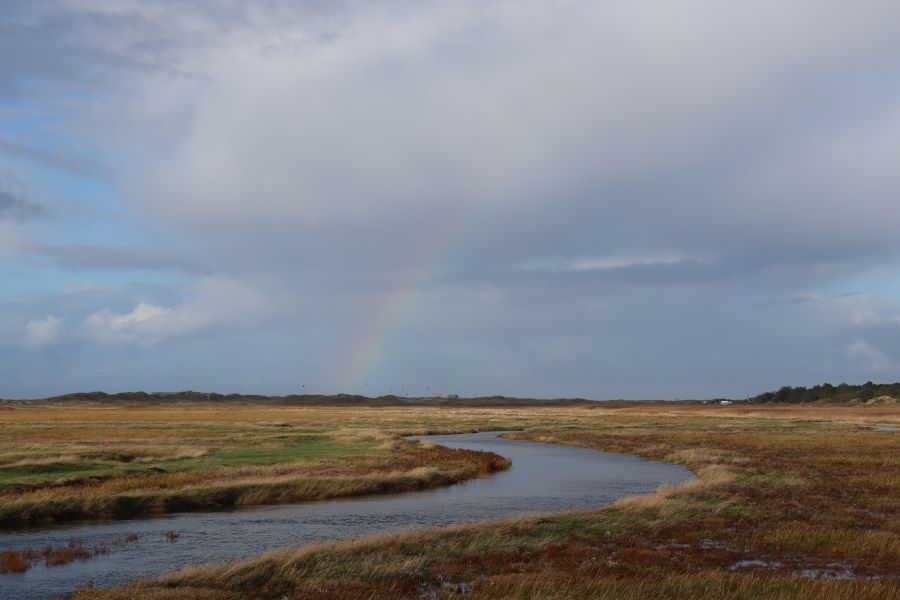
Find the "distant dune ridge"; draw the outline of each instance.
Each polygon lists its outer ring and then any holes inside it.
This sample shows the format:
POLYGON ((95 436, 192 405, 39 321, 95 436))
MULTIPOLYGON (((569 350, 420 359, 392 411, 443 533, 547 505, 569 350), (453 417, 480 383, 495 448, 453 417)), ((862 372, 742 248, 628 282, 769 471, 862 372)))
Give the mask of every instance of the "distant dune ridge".
POLYGON ((167 392, 130 392, 108 393, 100 391, 79 392, 31 400, 0 399, 0 403, 77 404, 124 404, 147 405, 183 403, 236 403, 281 406, 424 406, 489 407, 584 406, 602 406, 606 408, 624 407, 639 403, 691 404, 700 402, 783 403, 897 404, 900 397, 900 383, 876 384, 870 381, 860 385, 824 383, 807 388, 803 386, 784 386, 775 391, 768 391, 753 397, 742 399, 717 398, 709 400, 690 399, 670 400, 653 399, 641 400, 594 400, 582 398, 526 398, 495 395, 489 396, 461 397, 454 394, 445 396, 399 396, 391 394, 374 397, 354 394, 315 394, 265 395, 187 391, 167 392))
POLYGON ((124 392, 111 394, 100 391, 74 393, 32 400, 3 400, 3 402, 53 404, 161 404, 184 403, 238 403, 264 405, 309 406, 479 406, 485 407, 591 405, 597 402, 580 398, 534 399, 499 396, 471 397, 462 398, 453 396, 411 397, 391 395, 372 397, 349 394, 326 395, 312 394, 273 396, 248 394, 225 394, 190 391, 168 392, 124 392))

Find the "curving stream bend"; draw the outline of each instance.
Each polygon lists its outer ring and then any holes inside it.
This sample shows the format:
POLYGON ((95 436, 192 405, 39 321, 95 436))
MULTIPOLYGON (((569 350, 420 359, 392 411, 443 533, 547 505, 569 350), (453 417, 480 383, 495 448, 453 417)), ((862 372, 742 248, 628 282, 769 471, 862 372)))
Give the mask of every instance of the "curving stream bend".
POLYGON ((524 513, 595 507, 623 497, 653 492, 660 484, 677 484, 693 478, 693 473, 681 466, 588 449, 504 439, 496 432, 415 437, 452 448, 490 451, 512 459, 512 467, 505 472, 443 488, 404 494, 341 499, 310 503, 256 507, 225 512, 176 514, 114 522, 86 523, 25 532, 0 533, 0 550, 64 545, 74 538, 83 539, 86 546, 105 543, 130 533, 141 535, 137 543, 116 547, 110 554, 51 568, 37 566, 22 574, 0 575, 0 597, 9 600, 27 600, 67 594, 91 580, 98 587, 116 586, 141 577, 152 577, 192 564, 246 559, 272 549, 329 539, 340 539, 411 528, 432 527, 499 518, 524 513), (176 541, 165 541, 168 530, 180 534, 176 541))

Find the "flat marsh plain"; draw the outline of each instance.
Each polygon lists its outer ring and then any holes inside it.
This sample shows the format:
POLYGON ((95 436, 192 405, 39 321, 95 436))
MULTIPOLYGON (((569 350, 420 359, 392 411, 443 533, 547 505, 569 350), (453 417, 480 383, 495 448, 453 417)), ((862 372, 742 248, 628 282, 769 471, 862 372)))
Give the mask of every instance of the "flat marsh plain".
POLYGON ((0 528, 13 529, 80 519, 111 519, 161 513, 316 500, 364 494, 407 491, 457 482, 508 467, 506 460, 488 453, 453 450, 406 441, 389 431, 372 427, 379 419, 353 419, 351 414, 367 410, 284 409, 234 405, 199 406, 22 408, 0 409, 0 528))
POLYGON ((504 408, 366 408, 211 405, 134 407, 12 406, 0 409, 0 521, 6 527, 85 517, 114 518, 131 514, 279 502, 421 488, 480 476, 507 466, 494 455, 449 450, 403 441, 399 435, 519 429, 518 438, 626 453, 686 465, 699 479, 594 510, 522 517, 488 523, 403 533, 275 551, 244 563, 187 567, 183 572, 113 590, 81 589, 75 598, 125 598, 235 600, 241 598, 726 598, 900 598, 900 433, 876 428, 900 425, 900 406, 711 406, 634 404, 624 406, 504 408))

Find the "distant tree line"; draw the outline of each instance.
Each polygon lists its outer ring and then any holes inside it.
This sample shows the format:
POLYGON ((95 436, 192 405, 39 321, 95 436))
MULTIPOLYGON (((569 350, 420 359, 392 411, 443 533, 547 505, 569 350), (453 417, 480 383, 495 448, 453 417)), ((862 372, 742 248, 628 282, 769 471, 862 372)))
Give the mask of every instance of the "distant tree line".
POLYGON ((770 403, 798 403, 825 400, 836 402, 847 402, 853 400, 859 400, 864 401, 882 396, 889 396, 895 398, 900 398, 900 383, 878 384, 869 381, 861 385, 853 385, 842 383, 835 385, 828 383, 813 386, 808 388, 801 386, 795 387, 785 386, 776 391, 767 392, 751 398, 751 402, 770 403))

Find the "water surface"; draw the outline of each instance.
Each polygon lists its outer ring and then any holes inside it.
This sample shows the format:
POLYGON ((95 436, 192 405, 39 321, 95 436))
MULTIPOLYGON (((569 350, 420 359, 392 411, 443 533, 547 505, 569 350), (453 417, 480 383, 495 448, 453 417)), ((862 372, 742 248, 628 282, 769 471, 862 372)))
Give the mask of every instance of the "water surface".
POLYGON ((510 470, 448 487, 418 492, 297 504, 247 508, 228 512, 186 513, 114 522, 85 523, 28 532, 0 534, 0 550, 64 545, 74 538, 83 539, 85 546, 107 543, 128 533, 140 534, 140 542, 114 547, 109 555, 51 568, 37 566, 23 574, 0 575, 0 597, 6 600, 43 598, 68 593, 92 580, 97 587, 117 586, 140 577, 152 577, 190 564, 246 559, 272 549, 328 539, 339 539, 404 529, 441 526, 509 516, 523 513, 593 507, 627 496, 649 493, 664 483, 675 484, 694 478, 690 471, 680 466, 594 450, 498 438, 496 432, 417 437, 452 448, 492 451, 513 460, 510 470), (177 541, 166 541, 164 534, 170 530, 179 533, 177 541))

